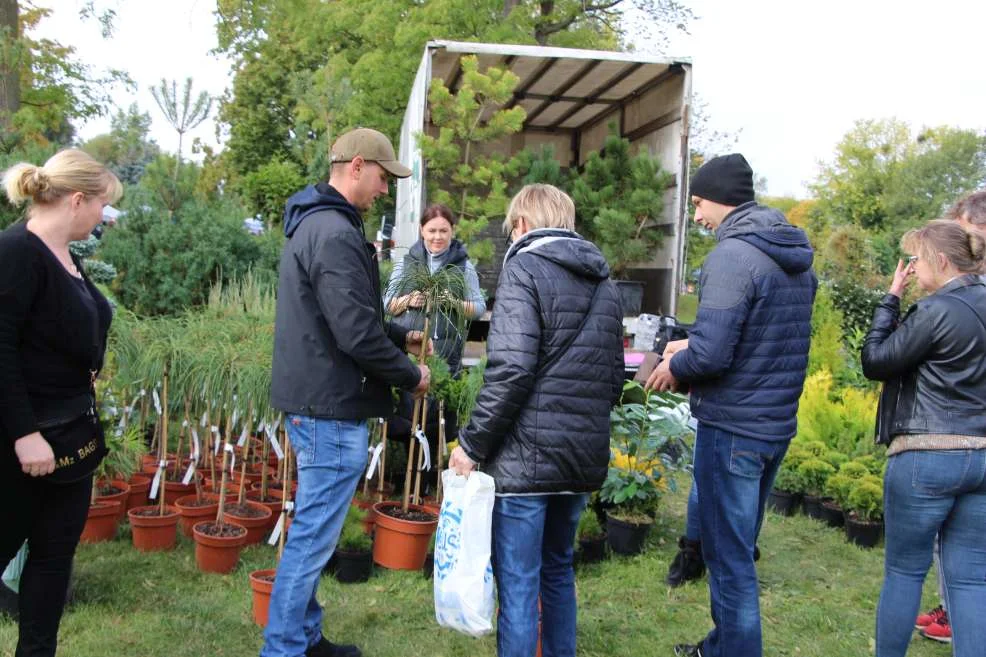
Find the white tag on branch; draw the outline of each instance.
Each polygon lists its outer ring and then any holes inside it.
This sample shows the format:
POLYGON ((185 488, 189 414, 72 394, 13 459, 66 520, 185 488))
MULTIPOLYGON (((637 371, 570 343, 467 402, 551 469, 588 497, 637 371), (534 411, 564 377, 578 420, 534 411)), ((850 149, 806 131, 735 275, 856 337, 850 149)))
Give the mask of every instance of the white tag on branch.
POLYGON ((191 457, 194 462, 198 461, 200 454, 200 441, 199 436, 196 429, 193 427, 191 431, 192 437, 192 444, 193 444, 191 457))
POLYGON ((228 443, 224 443, 224 451, 229 452, 231 456, 231 461, 230 470, 231 476, 234 472, 235 466, 235 452, 232 444, 228 443))
POLYGON ((189 423, 187 419, 182 421, 182 428, 187 428, 189 425, 189 423))
POLYGON ((268 433, 268 437, 272 447, 279 461, 284 459, 284 453, 279 443, 276 438, 276 434, 268 433))
MULTIPOLYGON (((230 426, 234 428, 237 424, 239 416, 239 410, 238 408, 234 408, 231 425, 230 426)), ((235 401, 235 397, 234 395, 234 399, 235 401)))
POLYGON ((430 452, 430 448, 428 438, 420 428, 416 431, 415 436, 422 448, 423 459, 423 463, 420 469, 424 471, 430 471, 431 467, 430 452))
POLYGON ((182 480, 182 485, 188 485, 191 481, 195 471, 196 464, 194 460, 190 464, 182 480))
POLYGON ((218 431, 216 431, 213 439, 214 449, 214 456, 218 456, 220 448, 220 444, 219 440, 218 431))
POLYGON ((271 433, 276 434, 280 426, 282 419, 282 415, 278 415, 273 425, 270 429, 271 433))
POLYGON ((383 425, 385 421, 384 418, 380 417, 379 419, 378 417, 378 424, 382 426, 383 425))
POLYGON ((160 398, 156 389, 152 390, 152 396, 155 409, 158 415, 162 415, 162 410, 160 398))
POLYGON ((275 546, 278 542, 284 526, 287 513, 286 511, 282 511, 268 541, 268 545, 275 546))
POLYGON ((156 499, 164 469, 166 466, 166 461, 161 460, 157 471, 152 481, 151 488, 149 494, 149 499, 156 499))
POLYGON ((372 479, 373 475, 380 465, 380 459, 384 446, 382 442, 370 449, 372 454, 369 466, 367 470, 366 478, 367 480, 372 479))
POLYGON ((202 417, 200 421, 200 426, 205 429, 208 425, 208 412, 207 411, 203 412, 202 417))
POLYGON ((236 446, 242 448, 246 443, 247 439, 249 435, 249 425, 245 424, 237 441, 236 446))

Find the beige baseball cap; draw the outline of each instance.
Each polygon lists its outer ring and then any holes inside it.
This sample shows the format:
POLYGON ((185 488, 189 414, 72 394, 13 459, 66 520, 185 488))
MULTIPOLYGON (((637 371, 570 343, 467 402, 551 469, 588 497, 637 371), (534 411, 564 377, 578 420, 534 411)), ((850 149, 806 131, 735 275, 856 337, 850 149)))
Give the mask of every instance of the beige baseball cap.
POLYGON ((396 178, 406 178, 412 175, 412 170, 400 163, 389 139, 382 133, 376 130, 368 128, 356 128, 345 133, 339 137, 331 147, 330 156, 332 163, 352 161, 357 155, 370 162, 375 162, 396 178))

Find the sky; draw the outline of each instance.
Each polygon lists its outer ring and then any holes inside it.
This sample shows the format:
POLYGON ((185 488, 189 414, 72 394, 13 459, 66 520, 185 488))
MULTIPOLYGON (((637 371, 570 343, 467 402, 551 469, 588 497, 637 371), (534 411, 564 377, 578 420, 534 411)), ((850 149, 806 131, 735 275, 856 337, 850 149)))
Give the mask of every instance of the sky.
MULTIPOLYGON (((768 194, 807 197, 807 185, 817 176, 819 161, 831 159, 835 146, 858 119, 897 117, 914 127, 945 125, 986 131, 986 60, 982 48, 982 26, 986 24, 986 3, 967 0, 938 0, 932 4, 904 0, 829 0, 821 4, 787 0, 683 0, 698 17, 684 34, 675 35, 666 54, 691 58, 693 65, 693 90, 705 104, 712 128, 737 135, 735 150, 744 153, 757 174, 766 177, 768 194)), ((229 84, 229 63, 209 53, 215 46, 214 0, 97 0, 97 6, 117 10, 115 34, 104 40, 95 21, 79 22, 78 13, 84 0, 38 0, 55 11, 42 25, 41 34, 77 48, 79 58, 97 69, 109 67, 125 68, 139 85, 135 95, 121 93, 118 104, 124 108, 134 101, 153 118, 152 137, 167 151, 177 148, 177 137, 154 102, 149 90, 163 78, 180 81, 193 76, 194 88, 219 97, 229 84)), ((185 138, 188 145, 195 136, 210 144, 217 144, 212 118, 185 138)), ((77 126, 83 139, 109 130, 108 118, 77 126)))

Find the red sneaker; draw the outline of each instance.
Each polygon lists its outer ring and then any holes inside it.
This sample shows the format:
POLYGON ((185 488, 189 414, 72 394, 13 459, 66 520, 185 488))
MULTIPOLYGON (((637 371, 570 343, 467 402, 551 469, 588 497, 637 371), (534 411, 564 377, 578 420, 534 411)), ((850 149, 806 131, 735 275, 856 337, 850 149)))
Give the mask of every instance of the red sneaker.
POLYGON ((915 629, 922 629, 947 617, 943 606, 940 605, 935 608, 918 616, 915 622, 915 629))
POLYGON ((946 616, 943 620, 931 624, 920 631, 920 634, 926 638, 943 643, 951 643, 952 639, 952 635, 950 625, 946 616))

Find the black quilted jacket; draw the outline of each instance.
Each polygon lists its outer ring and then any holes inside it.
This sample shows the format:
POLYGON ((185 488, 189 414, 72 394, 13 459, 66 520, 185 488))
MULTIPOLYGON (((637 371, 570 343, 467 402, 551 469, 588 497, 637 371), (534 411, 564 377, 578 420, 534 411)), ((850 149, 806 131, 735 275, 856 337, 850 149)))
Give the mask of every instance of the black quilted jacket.
POLYGON ((541 229, 527 233, 508 250, 498 285, 487 346, 488 362, 484 382, 468 425, 460 431, 459 441, 466 454, 494 478, 498 494, 583 492, 598 489, 607 473, 609 457, 609 418, 611 406, 618 400, 624 376, 621 311, 616 286, 609 278, 609 268, 598 248, 572 231, 541 229))

